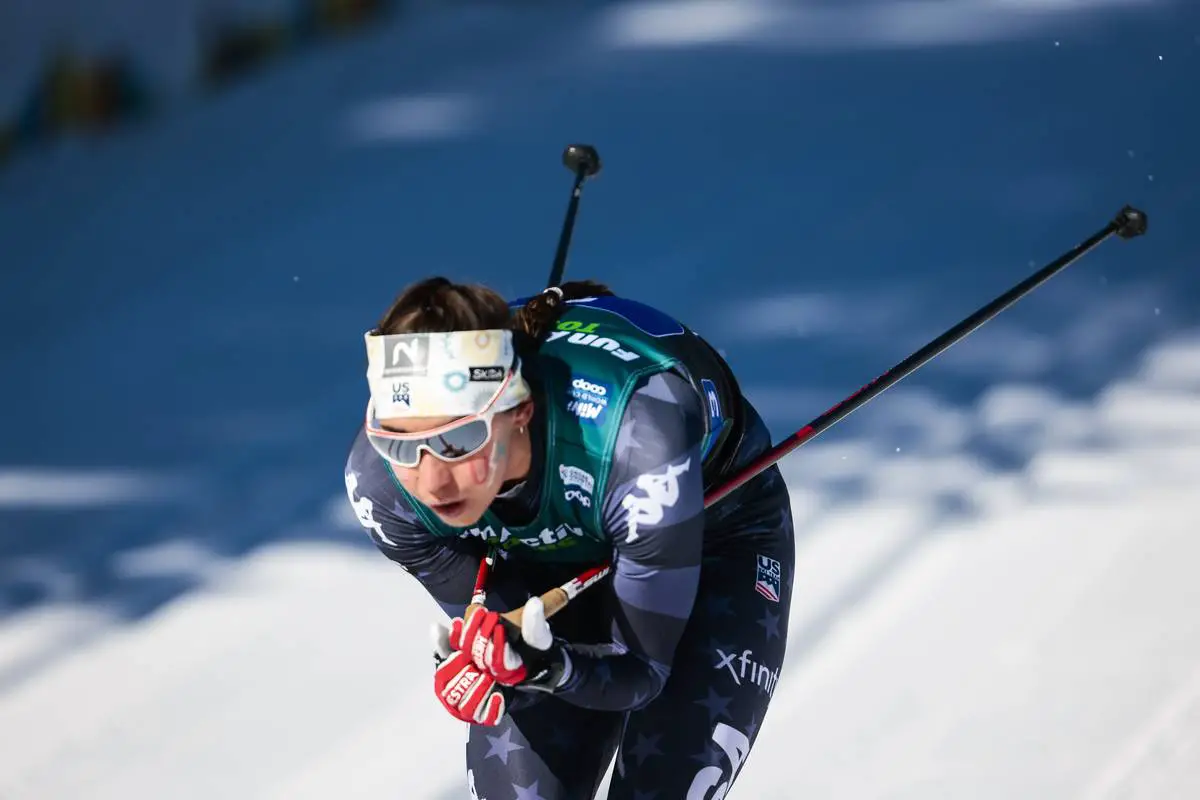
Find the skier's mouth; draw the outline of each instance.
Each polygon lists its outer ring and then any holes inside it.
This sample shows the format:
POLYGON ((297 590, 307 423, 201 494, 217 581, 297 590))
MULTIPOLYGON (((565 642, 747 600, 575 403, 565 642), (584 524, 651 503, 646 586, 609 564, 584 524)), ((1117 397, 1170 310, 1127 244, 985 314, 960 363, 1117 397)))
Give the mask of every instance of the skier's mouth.
POLYGON ((451 502, 431 504, 431 508, 440 515, 447 517, 454 517, 462 513, 467 504, 465 500, 460 500, 451 502))

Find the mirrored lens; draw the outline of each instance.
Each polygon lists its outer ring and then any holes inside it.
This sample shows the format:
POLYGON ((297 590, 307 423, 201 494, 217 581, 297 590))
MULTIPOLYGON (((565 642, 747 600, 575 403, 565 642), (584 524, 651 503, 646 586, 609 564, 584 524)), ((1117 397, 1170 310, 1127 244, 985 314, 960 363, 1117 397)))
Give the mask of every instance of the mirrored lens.
POLYGON ((460 460, 476 453, 485 445, 490 437, 488 424, 484 420, 476 419, 433 436, 409 439, 397 439, 368 433, 368 438, 378 453, 401 466, 414 467, 419 463, 421 447, 425 448, 438 457, 448 461, 460 460))

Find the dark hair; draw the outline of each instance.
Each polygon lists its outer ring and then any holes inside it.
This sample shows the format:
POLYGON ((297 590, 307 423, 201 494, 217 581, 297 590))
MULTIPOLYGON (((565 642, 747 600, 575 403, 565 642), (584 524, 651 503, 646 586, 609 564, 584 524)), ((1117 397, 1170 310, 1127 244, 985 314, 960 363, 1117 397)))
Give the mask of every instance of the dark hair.
POLYGON ((512 322, 512 328, 522 334, 535 349, 546 337, 552 328, 565 311, 567 301, 596 296, 610 296, 614 294, 606 285, 589 280, 567 282, 558 287, 561 291, 561 297, 557 291, 547 290, 534 296, 515 312, 512 322))
POLYGON ((603 284, 588 280, 566 282, 559 287, 563 295, 551 289, 535 295, 515 312, 511 312, 505 299, 494 290, 478 284, 456 284, 443 277, 433 277, 410 285, 399 295, 379 322, 376 331, 383 334, 444 332, 464 330, 513 328, 518 351, 532 352, 536 350, 566 309, 566 301, 596 296, 609 296, 614 293, 603 284))
POLYGON ((489 288, 474 284, 455 284, 443 277, 433 277, 410 285, 396 299, 381 319, 376 330, 381 334, 426 333, 505 328, 510 325, 510 312, 505 299, 489 288))

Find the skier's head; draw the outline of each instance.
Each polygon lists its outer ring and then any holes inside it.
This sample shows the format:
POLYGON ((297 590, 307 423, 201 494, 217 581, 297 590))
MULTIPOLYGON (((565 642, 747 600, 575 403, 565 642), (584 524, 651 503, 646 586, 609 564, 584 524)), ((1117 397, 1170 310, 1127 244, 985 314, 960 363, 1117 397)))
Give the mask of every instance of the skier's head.
POLYGON ((408 286, 396 299, 375 328, 366 334, 371 399, 366 418, 368 436, 376 450, 390 461, 403 488, 450 525, 463 526, 477 522, 507 482, 524 478, 531 462, 529 427, 534 412, 532 392, 521 369, 521 356, 531 356, 563 311, 565 300, 611 292, 601 285, 585 281, 564 284, 560 289, 537 295, 513 314, 504 298, 489 288, 474 284, 456 284, 437 276, 408 286))

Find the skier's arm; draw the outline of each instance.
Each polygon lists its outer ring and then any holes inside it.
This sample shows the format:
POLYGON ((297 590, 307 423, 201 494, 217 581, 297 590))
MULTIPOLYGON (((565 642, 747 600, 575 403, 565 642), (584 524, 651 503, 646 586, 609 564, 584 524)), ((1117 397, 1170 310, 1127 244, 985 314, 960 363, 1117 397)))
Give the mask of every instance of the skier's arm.
POLYGON ((612 644, 603 647, 569 646, 570 675, 555 694, 573 705, 606 710, 624 710, 643 706, 660 693, 669 675, 675 651, 691 613, 698 586, 705 524, 700 448, 704 430, 703 411, 698 397, 685 380, 674 374, 655 375, 632 396, 624 415, 605 501, 605 526, 614 540, 614 572, 611 586, 616 599, 612 644))
POLYGON ((468 544, 456 539, 440 539, 429 533, 403 497, 385 480, 386 475, 374 461, 380 458, 361 436, 352 449, 345 471, 346 489, 354 513, 380 551, 415 577, 449 617, 461 616, 470 601, 480 557, 468 544))

